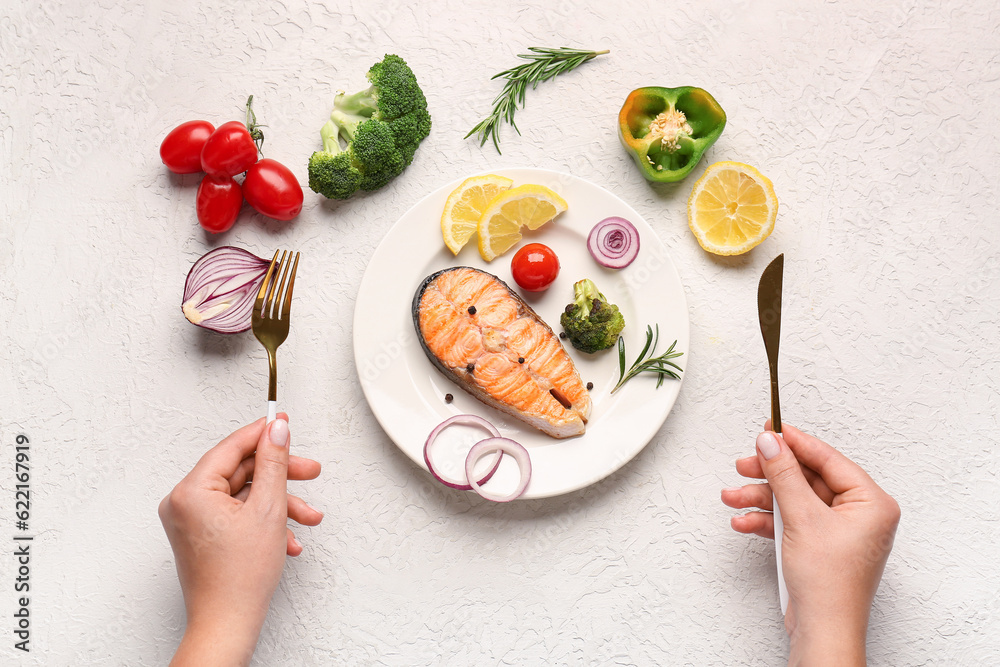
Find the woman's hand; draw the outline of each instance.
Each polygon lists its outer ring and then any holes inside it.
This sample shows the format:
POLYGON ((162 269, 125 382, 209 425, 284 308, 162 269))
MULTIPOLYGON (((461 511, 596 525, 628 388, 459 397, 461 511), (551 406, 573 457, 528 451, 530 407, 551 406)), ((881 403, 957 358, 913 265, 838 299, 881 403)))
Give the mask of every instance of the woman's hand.
POLYGON ((890 552, 900 515, 899 505, 857 465, 829 445, 784 423, 781 436, 770 433, 770 420, 757 439, 757 455, 736 461, 737 472, 746 477, 769 480, 765 483, 727 489, 722 492, 723 503, 734 508, 758 508, 765 511, 754 511, 731 519, 732 528, 739 532, 774 538, 772 492, 780 507, 783 521, 782 564, 789 595, 785 624, 791 641, 790 664, 825 665, 865 665, 865 641, 870 608, 890 552))
POLYGON ((288 492, 286 481, 315 479, 321 470, 319 462, 288 455, 289 433, 286 413, 266 426, 263 418, 234 432, 205 454, 188 475, 159 504, 159 515, 173 550, 187 614, 187 629, 171 665, 246 665, 250 661, 274 591, 281 575, 286 555, 296 556, 303 550, 286 523, 289 518, 303 525, 318 525, 324 515, 288 492))

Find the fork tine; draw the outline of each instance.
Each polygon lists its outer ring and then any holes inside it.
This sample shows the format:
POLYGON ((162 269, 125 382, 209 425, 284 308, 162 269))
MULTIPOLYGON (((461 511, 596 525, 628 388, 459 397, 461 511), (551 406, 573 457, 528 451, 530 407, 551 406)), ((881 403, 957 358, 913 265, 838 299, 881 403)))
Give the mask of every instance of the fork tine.
MULTIPOLYGON (((282 308, 281 317, 286 318, 289 316, 295 277, 297 269, 300 253, 296 252, 292 266, 282 308)), ((292 260, 290 256, 288 260, 292 260)))
POLYGON ((273 318, 277 320, 281 319, 281 310, 282 295, 285 289, 285 283, 288 275, 291 256, 291 252, 289 251, 286 258, 283 254, 282 261, 282 268, 280 280, 277 280, 277 286, 273 296, 272 304, 273 314, 273 318))
POLYGON ((276 295, 279 290, 277 289, 282 266, 285 262, 286 251, 281 251, 281 256, 276 265, 273 277, 268 286, 264 301, 264 317, 268 318, 272 317, 273 306, 276 300, 276 295))
POLYGON ((265 299, 265 295, 267 290, 270 285, 273 272, 277 262, 280 250, 276 250, 275 254, 268 268, 268 270, 262 283, 258 291, 254 306, 254 310, 259 314, 261 313, 265 299))

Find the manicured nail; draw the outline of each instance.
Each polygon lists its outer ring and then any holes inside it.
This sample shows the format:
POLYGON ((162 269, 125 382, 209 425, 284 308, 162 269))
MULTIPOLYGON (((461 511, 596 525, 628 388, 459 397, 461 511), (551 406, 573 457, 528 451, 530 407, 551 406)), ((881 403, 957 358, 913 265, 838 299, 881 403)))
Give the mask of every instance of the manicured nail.
POLYGON ((780 445, 772 432, 762 432, 757 438, 756 445, 767 461, 771 459, 780 453, 780 445))
POLYGON ((270 424, 269 437, 270 442, 276 446, 283 447, 287 444, 289 434, 289 430, 287 421, 281 419, 277 419, 270 424))

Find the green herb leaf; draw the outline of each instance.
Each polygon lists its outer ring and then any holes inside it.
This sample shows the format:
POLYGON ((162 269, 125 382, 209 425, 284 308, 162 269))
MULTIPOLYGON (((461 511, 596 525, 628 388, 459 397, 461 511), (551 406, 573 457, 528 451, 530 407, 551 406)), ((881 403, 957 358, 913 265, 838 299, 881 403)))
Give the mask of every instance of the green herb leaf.
POLYGON ((555 48, 529 47, 530 54, 519 54, 518 57, 530 61, 494 75, 491 79, 506 78, 504 87, 493 103, 494 107, 492 113, 476 125, 464 138, 478 134, 481 147, 491 138, 499 154, 499 127, 505 120, 520 134, 514 120, 516 109, 525 105, 525 95, 528 83, 534 89, 541 82, 570 71, 582 64, 600 55, 607 54, 609 50, 597 51, 574 49, 565 47, 555 48))
POLYGON ((674 351, 677 343, 676 339, 664 353, 656 357, 652 356, 658 343, 659 332, 657 324, 655 335, 652 327, 647 326, 645 346, 639 356, 626 373, 626 358, 624 338, 619 338, 618 350, 619 354, 620 377, 618 382, 611 392, 613 394, 627 382, 634 377, 644 372, 657 374, 658 377, 656 387, 660 388, 665 378, 680 379, 679 373, 684 370, 670 359, 681 357, 683 353, 674 351))

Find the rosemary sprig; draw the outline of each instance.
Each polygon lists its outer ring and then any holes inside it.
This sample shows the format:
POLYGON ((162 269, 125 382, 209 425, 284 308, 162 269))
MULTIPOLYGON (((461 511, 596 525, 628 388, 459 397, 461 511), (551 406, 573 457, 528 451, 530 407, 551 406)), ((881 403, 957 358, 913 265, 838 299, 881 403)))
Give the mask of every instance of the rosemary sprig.
POLYGON ((518 107, 524 107, 527 85, 531 84, 532 89, 536 88, 538 83, 574 69, 580 65, 600 55, 607 54, 609 50, 597 51, 576 49, 564 47, 555 48, 529 47, 530 54, 519 54, 518 57, 530 61, 494 75, 491 79, 506 78, 502 92, 494 100, 492 113, 477 124, 464 138, 478 133, 481 147, 491 137, 497 152, 501 153, 499 146, 499 128, 502 122, 506 121, 520 134, 514 120, 515 113, 518 107))
POLYGON ((624 338, 620 337, 618 341, 618 347, 620 371, 620 379, 611 392, 613 394, 629 380, 643 372, 655 373, 658 375, 657 388, 661 386, 665 378, 680 379, 678 372, 683 372, 682 368, 670 360, 682 356, 684 352, 675 352, 676 339, 664 353, 656 357, 652 356, 658 343, 659 332, 657 324, 655 336, 652 327, 647 325, 645 346, 637 359, 626 372, 626 358, 624 338))

